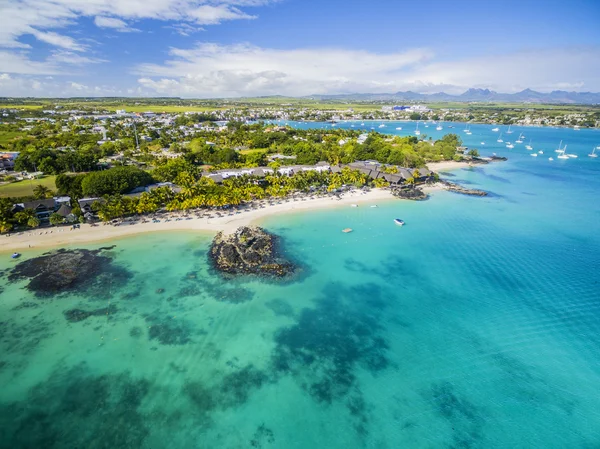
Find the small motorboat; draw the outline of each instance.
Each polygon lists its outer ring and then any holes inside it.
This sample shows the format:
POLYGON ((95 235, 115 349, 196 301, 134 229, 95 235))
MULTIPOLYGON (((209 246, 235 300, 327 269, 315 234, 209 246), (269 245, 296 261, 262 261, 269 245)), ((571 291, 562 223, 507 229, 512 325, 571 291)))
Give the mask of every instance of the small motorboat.
POLYGON ((351 204, 351 207, 355 208, 359 206, 356 204, 351 204))
POLYGON ((12 259, 16 259, 20 257, 21 255, 22 254, 16 252, 12 254, 11 257, 12 259))
POLYGON ((351 228, 346 228, 341 231, 344 233, 349 233, 353 231, 351 228))
POLYGON ((396 218, 395 220, 394 218, 394 223, 399 226, 403 226, 405 223, 404 221, 398 218, 396 218))
POLYGON ((377 208, 379 206, 375 205, 372 205, 369 207, 373 208, 377 208))
POLYGON ((549 161, 553 161, 555 159, 551 157, 548 158, 549 161))

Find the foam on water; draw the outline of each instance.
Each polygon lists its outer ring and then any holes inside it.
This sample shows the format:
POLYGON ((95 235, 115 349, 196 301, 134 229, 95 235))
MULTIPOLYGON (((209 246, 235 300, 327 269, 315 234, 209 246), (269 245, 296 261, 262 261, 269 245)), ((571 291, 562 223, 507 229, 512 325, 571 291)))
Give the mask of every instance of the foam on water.
MULTIPOLYGON (((495 193, 483 199, 437 191, 427 202, 391 201, 374 208, 363 206, 266 218, 264 226, 283 237, 288 256, 303 263, 303 274, 291 283, 271 283, 250 279, 225 282, 208 267, 206 253, 211 237, 187 232, 147 235, 114 241, 113 264, 130 273, 125 284, 106 281, 91 290, 41 298, 26 290, 26 280, 13 283, 0 279, 0 448, 31 447, 257 448, 538 447, 594 447, 600 444, 600 251, 599 164, 581 159, 554 165, 514 149, 508 162, 457 171, 452 179, 495 193), (75 322, 66 321, 64 311, 72 309, 95 310, 113 306, 116 312, 75 322), (391 220, 402 217, 408 224, 400 229, 391 220), (348 226, 355 230, 348 235, 340 231, 348 226)), ((553 141, 562 132, 574 134, 582 148, 600 135, 593 131, 535 129, 523 131, 535 141, 553 141)), ((479 142, 488 129, 472 126, 473 138, 479 142)), ((10 269, 14 262, 2 259, 0 269, 10 269)))

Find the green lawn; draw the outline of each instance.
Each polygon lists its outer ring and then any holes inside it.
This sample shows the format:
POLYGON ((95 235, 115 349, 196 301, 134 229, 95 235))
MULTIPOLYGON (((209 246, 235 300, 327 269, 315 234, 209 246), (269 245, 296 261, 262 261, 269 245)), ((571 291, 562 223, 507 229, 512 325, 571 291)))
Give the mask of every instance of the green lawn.
POLYGON ((47 176, 43 178, 31 180, 26 180, 0 185, 0 197, 17 197, 30 196, 33 194, 32 189, 40 184, 45 186, 54 191, 56 188, 55 182, 56 176, 47 176))
POLYGON ((24 136, 28 133, 20 131, 6 131, 0 130, 0 144, 6 144, 16 139, 24 136))

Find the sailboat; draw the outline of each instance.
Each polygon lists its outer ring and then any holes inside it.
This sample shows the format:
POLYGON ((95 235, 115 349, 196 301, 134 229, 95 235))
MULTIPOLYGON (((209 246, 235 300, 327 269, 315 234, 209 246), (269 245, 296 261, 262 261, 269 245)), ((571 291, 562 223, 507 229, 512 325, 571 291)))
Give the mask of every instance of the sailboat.
POLYGON ((518 139, 519 140, 517 140, 514 142, 519 144, 523 143, 523 139, 522 141, 523 136, 521 132, 518 139))
POLYGON ((438 123, 437 127, 436 128, 437 131, 441 131, 443 129, 442 125, 438 123))
POLYGON ((514 148, 514 146, 511 142, 507 142, 506 147, 510 149, 514 148))
POLYGON ((499 136, 499 138, 497 140, 498 143, 503 143, 502 136, 502 132, 499 136))
POLYGON ((417 120, 416 131, 415 129, 414 134, 418 136, 418 135, 422 134, 421 133, 418 128, 419 123, 417 120))
POLYGON ((533 150, 533 147, 531 145, 531 138, 529 144, 524 147, 528 150, 533 150))
POLYGON ((567 148, 566 144, 564 148, 563 148, 561 153, 557 157, 560 159, 569 159, 569 157, 570 156, 566 155, 566 148, 567 148))
POLYGON ((467 127, 466 133, 467 135, 471 135, 473 133, 471 132, 469 127, 467 127))
POLYGON ((562 139, 559 144, 558 150, 557 148, 555 151, 557 153, 562 153, 565 151, 561 148, 562 144, 562 139))
POLYGON ((598 157, 599 156, 595 154, 596 148, 597 147, 594 147, 592 153, 591 153, 587 156, 594 158, 598 157))
POLYGON ((511 134, 514 132, 512 131, 511 130, 511 125, 509 125, 507 132, 507 134, 511 134))

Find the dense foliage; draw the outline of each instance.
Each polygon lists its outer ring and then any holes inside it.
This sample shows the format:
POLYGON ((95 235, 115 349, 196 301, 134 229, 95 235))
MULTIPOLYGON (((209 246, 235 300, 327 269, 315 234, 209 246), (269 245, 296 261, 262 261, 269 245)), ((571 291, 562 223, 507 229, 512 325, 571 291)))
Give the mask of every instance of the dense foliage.
POLYGON ((82 192, 84 196, 98 196, 105 195, 120 194, 128 192, 139 186, 144 186, 153 183, 152 175, 136 167, 130 166, 122 166, 103 171, 90 173, 84 177, 81 183, 82 192))

